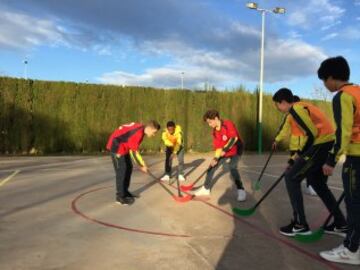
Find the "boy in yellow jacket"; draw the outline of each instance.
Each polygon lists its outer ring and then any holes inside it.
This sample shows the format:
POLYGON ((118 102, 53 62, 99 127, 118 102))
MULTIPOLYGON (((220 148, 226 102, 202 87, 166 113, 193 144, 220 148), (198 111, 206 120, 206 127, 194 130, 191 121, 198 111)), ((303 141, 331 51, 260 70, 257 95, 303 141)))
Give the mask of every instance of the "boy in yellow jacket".
POLYGON ((180 125, 176 125, 173 121, 169 121, 166 128, 162 134, 162 139, 164 143, 166 148, 165 153, 166 153, 165 166, 165 175, 160 179, 163 181, 169 181, 171 173, 172 167, 172 159, 177 155, 178 161, 178 177, 177 175, 179 181, 185 181, 183 170, 184 164, 184 151, 185 153, 183 135, 180 125))
MULTIPOLYGON (((328 155, 327 161, 323 167, 323 171, 325 175, 332 175, 337 162, 339 161, 341 155, 346 154, 346 160, 343 165, 342 176, 347 214, 348 228, 345 239, 341 245, 331 250, 320 252, 320 256, 329 261, 356 265, 360 265, 360 164, 360 86, 349 83, 350 75, 350 68, 345 58, 339 56, 326 59, 321 64, 318 70, 318 77, 323 81, 324 85, 330 92, 335 93, 332 101, 333 109, 333 114, 336 125, 336 136, 335 143, 328 155)), ((334 234, 340 230, 335 224, 331 224, 329 233, 334 234)))
MULTIPOLYGON (((285 117, 273 144, 273 149, 275 150, 280 142, 284 140, 290 136, 289 143, 289 148, 290 156, 293 156, 298 153, 302 150, 306 142, 307 138, 303 130, 300 129, 292 117, 291 118, 289 113, 285 117)), ((308 182, 307 180, 304 186, 303 184, 303 189, 304 193, 314 196, 318 196, 314 190, 308 182)), ((293 98, 294 103, 302 101, 298 96, 294 95, 293 98)))

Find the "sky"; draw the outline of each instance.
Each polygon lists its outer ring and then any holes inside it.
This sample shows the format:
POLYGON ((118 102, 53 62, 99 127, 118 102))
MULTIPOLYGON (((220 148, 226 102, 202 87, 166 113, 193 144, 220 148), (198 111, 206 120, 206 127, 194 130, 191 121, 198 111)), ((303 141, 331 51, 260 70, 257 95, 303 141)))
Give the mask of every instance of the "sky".
MULTIPOLYGON (((204 89, 205 84, 212 85, 219 90, 231 90, 242 86, 251 91, 257 88, 259 78, 261 25, 261 12, 245 8, 248 1, 240 0, 85 0, 28 0, 24 1, 0 0, 0 76, 27 77, 33 79, 161 87, 170 88, 180 88, 182 79, 186 89, 204 89)), ((360 59, 357 55, 360 47, 360 0, 257 0, 259 7, 271 10, 275 7, 286 7, 286 14, 275 14, 270 12, 266 14, 264 88, 266 92, 271 93, 282 87, 288 87, 301 97, 314 97, 315 89, 322 89, 322 83, 318 80, 316 72, 321 62, 328 57, 342 55, 347 59, 351 67, 351 82, 360 82, 360 59)))

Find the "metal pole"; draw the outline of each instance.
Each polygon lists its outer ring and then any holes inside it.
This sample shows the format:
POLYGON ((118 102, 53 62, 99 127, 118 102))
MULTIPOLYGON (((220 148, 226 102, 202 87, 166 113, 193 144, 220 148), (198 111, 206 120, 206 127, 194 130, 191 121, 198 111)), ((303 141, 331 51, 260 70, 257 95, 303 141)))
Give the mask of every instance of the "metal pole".
POLYGON ((264 57, 265 27, 265 16, 266 12, 264 9, 262 12, 261 10, 262 18, 262 25, 261 40, 260 61, 260 73, 259 94, 259 109, 258 114, 259 112, 258 119, 258 153, 261 154, 262 152, 263 147, 262 142, 262 125, 263 105, 263 87, 264 67, 264 57))
POLYGON ((184 72, 181 72, 181 89, 184 89, 184 72))
POLYGON ((27 67, 28 61, 26 60, 24 60, 24 79, 27 80, 27 67))

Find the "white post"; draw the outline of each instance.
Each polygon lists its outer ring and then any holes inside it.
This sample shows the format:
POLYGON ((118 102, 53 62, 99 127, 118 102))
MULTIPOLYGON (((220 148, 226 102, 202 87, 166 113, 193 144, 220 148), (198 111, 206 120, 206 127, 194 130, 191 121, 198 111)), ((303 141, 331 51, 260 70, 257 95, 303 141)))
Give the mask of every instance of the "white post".
POLYGON ((28 62, 25 58, 24 63, 24 79, 27 80, 27 66, 28 62))
POLYGON ((184 89, 184 72, 181 72, 181 89, 184 89))
POLYGON ((265 18, 266 12, 278 14, 283 14, 286 12, 285 8, 280 7, 276 7, 272 10, 259 8, 257 3, 253 2, 249 2, 246 4, 247 8, 261 12, 262 18, 261 40, 260 57, 260 68, 259 91, 259 101, 257 130, 258 130, 258 153, 261 154, 262 152, 262 126, 263 106, 263 88, 264 66, 264 55, 265 33, 265 18))
POLYGON ((259 101, 258 130, 258 151, 261 155, 262 151, 262 125, 263 105, 263 87, 264 67, 264 53, 265 33, 265 16, 266 12, 264 9, 262 12, 261 10, 262 18, 262 24, 261 39, 260 60, 260 70, 259 91, 259 101))

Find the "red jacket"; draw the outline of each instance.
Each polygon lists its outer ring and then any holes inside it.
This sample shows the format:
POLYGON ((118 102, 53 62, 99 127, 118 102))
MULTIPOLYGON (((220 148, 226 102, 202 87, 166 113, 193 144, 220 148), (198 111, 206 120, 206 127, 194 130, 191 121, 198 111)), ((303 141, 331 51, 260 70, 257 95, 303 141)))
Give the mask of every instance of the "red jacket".
POLYGON ((108 140, 106 148, 111 152, 117 154, 124 155, 128 154, 130 150, 137 151, 143 139, 144 135, 144 125, 139 123, 133 123, 135 122, 129 124, 125 124, 121 126, 112 133, 108 140))
POLYGON ((229 151, 226 152, 225 157, 230 157, 240 153, 243 141, 242 140, 240 135, 233 122, 229 120, 222 120, 221 123, 221 128, 219 131, 215 129, 213 129, 213 134, 212 132, 213 140, 213 146, 215 150, 220 148, 224 148, 230 139, 231 138, 237 137, 238 141, 231 147, 229 151))

